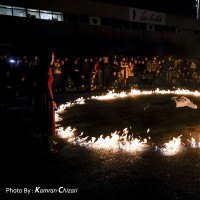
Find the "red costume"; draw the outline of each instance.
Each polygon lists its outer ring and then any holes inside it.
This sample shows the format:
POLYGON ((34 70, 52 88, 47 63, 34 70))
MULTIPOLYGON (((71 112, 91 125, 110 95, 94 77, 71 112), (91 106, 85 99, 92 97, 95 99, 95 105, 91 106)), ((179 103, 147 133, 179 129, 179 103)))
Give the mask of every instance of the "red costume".
POLYGON ((54 136, 55 134, 55 107, 54 103, 55 104, 53 96, 52 87, 53 78, 51 65, 49 65, 47 69, 43 66, 39 66, 37 77, 38 77, 36 81, 36 85, 35 106, 34 126, 37 133, 49 136, 54 136), (44 70, 42 69, 40 68, 44 68, 44 70))

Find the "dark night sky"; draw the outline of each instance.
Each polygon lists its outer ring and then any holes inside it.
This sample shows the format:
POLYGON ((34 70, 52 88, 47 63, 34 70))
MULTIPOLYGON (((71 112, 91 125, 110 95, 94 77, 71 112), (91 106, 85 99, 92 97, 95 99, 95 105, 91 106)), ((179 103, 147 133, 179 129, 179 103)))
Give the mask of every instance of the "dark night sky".
POLYGON ((196 10, 197 10, 195 6, 196 4, 196 0, 184 0, 182 1, 170 0, 129 0, 95 0, 109 3, 114 3, 119 5, 130 6, 138 8, 151 10, 154 11, 163 12, 167 14, 179 15, 182 16, 196 18, 196 10))

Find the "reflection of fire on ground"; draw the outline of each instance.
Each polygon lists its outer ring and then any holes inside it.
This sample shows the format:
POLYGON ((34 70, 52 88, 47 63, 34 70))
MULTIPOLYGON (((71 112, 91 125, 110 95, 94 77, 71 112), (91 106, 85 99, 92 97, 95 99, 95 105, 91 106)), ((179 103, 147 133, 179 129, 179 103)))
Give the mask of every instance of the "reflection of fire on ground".
MULTIPOLYGON (((168 141, 160 146, 156 146, 153 144, 151 144, 151 137, 149 136, 143 139, 140 137, 135 137, 129 133, 129 129, 125 128, 122 133, 116 131, 108 136, 93 137, 90 140, 89 136, 83 137, 83 133, 77 136, 75 133, 76 129, 69 127, 65 128, 61 127, 57 128, 57 132, 59 137, 73 144, 82 146, 90 148, 112 150, 117 151, 122 150, 128 152, 141 152, 152 149, 156 152, 162 153, 163 155, 170 156, 174 155, 188 148, 200 148, 200 138, 195 138, 190 135, 190 139, 187 139, 187 144, 183 143, 181 139, 182 135, 180 135, 177 137, 173 137, 173 139, 168 141)), ((124 92, 116 93, 113 90, 104 95, 98 96, 93 96, 89 99, 98 100, 106 100, 118 98, 123 98, 129 96, 144 95, 159 94, 163 94, 190 95, 199 96, 200 94, 198 91, 192 92, 188 90, 177 90, 173 91, 167 90, 160 90, 158 89, 154 91, 148 91, 132 90, 128 93, 124 92)), ((55 115, 57 122, 63 119, 58 114, 61 113, 68 107, 83 104, 85 103, 85 99, 82 97, 72 102, 68 102, 65 104, 60 105, 55 115)), ((149 130, 146 131, 149 133, 149 130)))

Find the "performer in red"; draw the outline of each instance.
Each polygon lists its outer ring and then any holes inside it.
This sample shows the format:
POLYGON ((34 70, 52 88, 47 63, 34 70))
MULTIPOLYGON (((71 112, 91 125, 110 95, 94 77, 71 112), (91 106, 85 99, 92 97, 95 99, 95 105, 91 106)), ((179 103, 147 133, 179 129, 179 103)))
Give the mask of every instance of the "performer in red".
POLYGON ((33 122, 34 128, 37 134, 40 134, 42 139, 43 149, 45 152, 54 152, 55 150, 53 147, 53 139, 55 135, 56 137, 55 122, 55 116, 56 102, 55 102, 52 90, 53 75, 52 74, 52 64, 53 66, 55 56, 53 51, 52 53, 51 59, 50 63, 44 63, 37 69, 36 82, 35 104, 35 110, 33 122))

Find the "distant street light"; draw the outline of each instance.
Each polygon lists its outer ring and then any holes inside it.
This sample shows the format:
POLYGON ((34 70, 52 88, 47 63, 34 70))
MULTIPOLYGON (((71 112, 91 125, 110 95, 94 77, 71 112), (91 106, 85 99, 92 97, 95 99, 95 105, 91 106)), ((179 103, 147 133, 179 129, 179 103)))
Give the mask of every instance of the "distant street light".
POLYGON ((197 4, 196 3, 197 11, 197 19, 199 19, 199 0, 196 0, 197 4))

